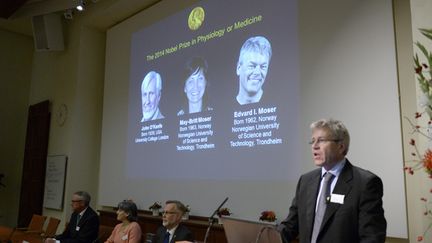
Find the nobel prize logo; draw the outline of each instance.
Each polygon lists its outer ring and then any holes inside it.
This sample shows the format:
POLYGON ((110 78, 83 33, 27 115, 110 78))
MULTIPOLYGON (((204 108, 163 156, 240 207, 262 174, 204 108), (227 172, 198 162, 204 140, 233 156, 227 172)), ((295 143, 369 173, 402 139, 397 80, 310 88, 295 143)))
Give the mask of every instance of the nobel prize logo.
POLYGON ((201 26, 204 21, 205 15, 204 9, 201 7, 195 7, 190 13, 188 19, 188 25, 191 30, 196 30, 201 26))

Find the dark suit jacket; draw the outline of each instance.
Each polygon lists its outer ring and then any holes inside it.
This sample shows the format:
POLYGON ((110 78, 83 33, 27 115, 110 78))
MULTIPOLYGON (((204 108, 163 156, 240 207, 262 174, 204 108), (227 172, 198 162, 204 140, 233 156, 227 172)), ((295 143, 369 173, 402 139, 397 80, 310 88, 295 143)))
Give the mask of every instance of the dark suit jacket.
MULTIPOLYGON (((320 232, 317 239, 317 243, 347 243, 366 242, 375 243, 385 242, 386 232, 386 222, 382 205, 383 187, 381 179, 377 176, 370 172, 354 166, 347 160, 345 165, 340 174, 332 193, 346 196, 342 204, 334 202, 329 202, 326 209, 320 232)), ((321 168, 319 168, 301 176, 298 183, 295 197, 290 208, 288 217, 277 226, 285 243, 294 240, 298 236, 301 243, 306 243, 310 242, 313 228, 316 202, 320 184, 321 168)))
POLYGON ((99 224, 99 218, 95 211, 92 208, 88 207, 84 214, 77 225, 77 217, 78 213, 74 212, 71 216, 70 220, 66 229, 62 234, 55 237, 56 239, 61 241, 61 243, 91 243, 98 238, 99 224), (79 231, 76 230, 78 225, 79 231))
MULTIPOLYGON (((170 243, 174 243, 176 241, 194 241, 194 238, 192 232, 185 226, 181 224, 179 224, 179 225, 176 230, 175 229, 174 235, 170 243)), ((164 238, 167 230, 165 227, 162 226, 158 228, 156 233, 155 240, 152 242, 155 243, 163 243, 164 238)))

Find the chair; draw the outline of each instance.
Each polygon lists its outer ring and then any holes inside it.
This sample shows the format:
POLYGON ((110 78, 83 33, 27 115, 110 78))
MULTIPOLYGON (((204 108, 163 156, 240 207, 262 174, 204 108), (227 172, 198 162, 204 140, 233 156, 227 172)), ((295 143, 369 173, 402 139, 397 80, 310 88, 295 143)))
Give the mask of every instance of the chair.
POLYGON ((102 243, 106 241, 110 236, 114 228, 114 227, 111 226, 99 225, 99 229, 98 238, 92 243, 102 243))
POLYGON ((52 217, 49 220, 48 224, 45 230, 41 235, 43 238, 47 238, 54 237, 56 234, 58 226, 60 223, 60 219, 52 217))
POLYGON ((50 217, 48 221, 48 223, 45 229, 42 233, 29 231, 22 233, 23 234, 14 235, 10 238, 11 242, 21 242, 25 241, 31 243, 40 243, 44 242, 44 239, 52 237, 54 237, 57 231, 58 226, 61 220, 54 217, 50 217))
POLYGON ((11 227, 1 226, 0 227, 0 242, 5 242, 10 239, 11 236, 14 230, 15 229, 11 227))
POLYGON ((30 222, 28 227, 19 228, 15 228, 15 232, 14 233, 18 231, 19 232, 26 232, 35 231, 42 232, 43 227, 47 217, 35 214, 33 214, 33 215, 30 222))
POLYGON ((8 239, 8 241, 15 242, 22 242, 22 238, 23 238, 25 234, 38 234, 40 235, 43 231, 43 227, 47 217, 45 216, 38 215, 34 214, 32 217, 28 227, 22 228, 15 228, 8 239))

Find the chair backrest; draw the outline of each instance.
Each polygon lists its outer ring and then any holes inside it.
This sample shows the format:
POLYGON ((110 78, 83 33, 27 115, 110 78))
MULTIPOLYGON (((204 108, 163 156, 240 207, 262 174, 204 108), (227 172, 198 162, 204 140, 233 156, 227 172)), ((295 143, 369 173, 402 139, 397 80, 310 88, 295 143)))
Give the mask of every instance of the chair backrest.
POLYGON ((98 238, 93 242, 97 242, 102 243, 104 242, 109 238, 114 228, 115 227, 110 226, 100 225, 99 228, 98 238))
POLYGON ((44 236, 47 237, 52 237, 56 235, 57 229, 60 222, 60 219, 54 217, 50 217, 48 223, 47 227, 46 228, 44 236))
POLYGON ((30 231, 42 231, 43 227, 47 217, 45 216, 44 216, 33 214, 32 218, 29 224, 28 229, 30 231))

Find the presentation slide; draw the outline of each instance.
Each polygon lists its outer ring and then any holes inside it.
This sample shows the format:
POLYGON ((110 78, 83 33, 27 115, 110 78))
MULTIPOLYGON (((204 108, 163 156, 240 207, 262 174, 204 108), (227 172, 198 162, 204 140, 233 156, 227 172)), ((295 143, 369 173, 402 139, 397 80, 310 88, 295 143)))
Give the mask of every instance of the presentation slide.
POLYGON ((234 180, 250 179, 257 180, 291 179, 297 180, 299 173, 299 148, 296 139, 299 135, 299 87, 297 11, 296 1, 272 0, 262 4, 258 1, 203 1, 163 20, 134 32, 131 38, 127 151, 127 176, 131 178, 141 177, 159 179, 170 178, 234 180), (220 168, 224 168, 224 173, 220 173, 220 168))

